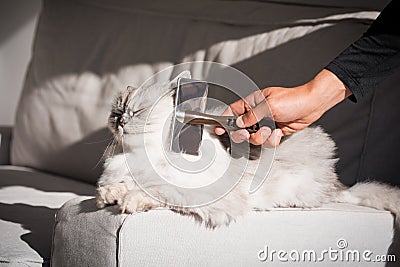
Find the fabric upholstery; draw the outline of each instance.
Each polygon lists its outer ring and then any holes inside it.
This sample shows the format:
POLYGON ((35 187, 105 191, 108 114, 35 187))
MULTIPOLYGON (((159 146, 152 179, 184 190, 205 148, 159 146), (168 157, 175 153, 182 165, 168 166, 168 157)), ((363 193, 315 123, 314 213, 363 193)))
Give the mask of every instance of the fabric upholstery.
POLYGON ((51 250, 52 235, 54 224, 54 217, 57 210, 64 202, 78 196, 91 195, 95 192, 94 186, 88 184, 40 172, 27 168, 11 166, 0 166, 0 227, 1 231, 0 254, 0 266, 49 266, 51 250))
MULTIPOLYGON (((34 44, 32 60, 28 72, 18 110, 11 152, 12 164, 27 166, 94 183, 101 172, 101 162, 102 154, 111 137, 105 126, 113 95, 128 85, 138 86, 146 79, 159 70, 177 63, 198 60, 216 61, 234 66, 248 75, 261 87, 272 85, 293 86, 309 80, 344 48, 362 34, 387 1, 331 1, 322 3, 314 1, 211 1, 192 1, 190 5, 185 5, 185 1, 177 0, 169 2, 121 1, 112 4, 107 1, 78 0, 74 1, 44 1, 44 8, 40 17, 34 44)), ((337 142, 340 160, 337 167, 341 178, 347 185, 368 178, 377 177, 392 181, 397 179, 397 170, 392 159, 400 148, 396 130, 388 132, 386 140, 378 139, 381 127, 386 127, 397 119, 398 105, 388 107, 382 103, 385 96, 377 93, 368 97, 356 105, 345 101, 328 113, 319 121, 337 142), (378 110, 386 113, 384 121, 374 112, 378 110), (373 160, 383 151, 382 163, 373 160)), ((390 84, 386 84, 382 90, 387 94, 397 97, 400 91, 393 84, 399 84, 399 74, 390 84)), ((236 100, 234 96, 223 97, 226 102, 236 100)), ((210 92, 211 96, 222 97, 216 92, 210 92)))
MULTIPOLYGON (((369 208, 340 204, 331 205, 316 209, 278 209, 267 212, 253 212, 241 218, 228 227, 223 227, 213 230, 200 225, 191 217, 180 215, 168 210, 154 210, 133 215, 116 214, 116 206, 97 211, 93 208, 95 203, 94 198, 76 198, 66 203, 57 214, 53 246, 52 265, 57 266, 179 266, 244 266, 269 265, 270 261, 264 262, 258 259, 257 253, 266 246, 271 250, 314 250, 318 253, 325 249, 338 249, 336 242, 340 239, 345 239, 348 245, 347 249, 363 251, 370 250, 376 255, 386 255, 392 242, 393 217, 389 212, 379 211, 369 208)), ((322 262, 323 266, 368 266, 365 261, 357 262, 330 261, 327 259, 322 262)), ((315 262, 311 261, 297 262, 297 266, 314 266, 315 262)), ((280 262, 275 258, 272 266, 280 266, 280 262)), ((385 263, 375 263, 370 266, 385 266, 385 263)))
POLYGON ((10 163, 10 146, 12 134, 12 127, 0 126, 0 165, 9 165, 10 163))

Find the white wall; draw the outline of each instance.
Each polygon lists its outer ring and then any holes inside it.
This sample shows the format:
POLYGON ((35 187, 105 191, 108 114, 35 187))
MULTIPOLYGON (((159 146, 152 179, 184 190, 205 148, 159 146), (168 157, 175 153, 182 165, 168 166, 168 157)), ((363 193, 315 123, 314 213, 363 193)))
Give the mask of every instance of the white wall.
POLYGON ((30 59, 32 42, 37 21, 41 6, 41 0, 0 0, 0 125, 14 125, 16 106, 18 102, 21 91, 26 69, 30 59))

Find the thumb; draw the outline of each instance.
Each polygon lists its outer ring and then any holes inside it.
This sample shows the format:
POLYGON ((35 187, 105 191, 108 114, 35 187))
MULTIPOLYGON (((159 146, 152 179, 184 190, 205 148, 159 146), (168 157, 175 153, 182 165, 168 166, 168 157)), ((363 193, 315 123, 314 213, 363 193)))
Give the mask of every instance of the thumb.
POLYGON ((243 128, 251 126, 255 124, 261 120, 265 117, 270 115, 268 105, 264 100, 263 102, 256 106, 255 108, 251 109, 244 114, 238 117, 236 121, 237 126, 243 128))
POLYGON ((254 114, 253 110, 249 110, 248 112, 242 115, 237 118, 236 123, 238 127, 243 128, 251 126, 257 123, 258 122, 254 114))

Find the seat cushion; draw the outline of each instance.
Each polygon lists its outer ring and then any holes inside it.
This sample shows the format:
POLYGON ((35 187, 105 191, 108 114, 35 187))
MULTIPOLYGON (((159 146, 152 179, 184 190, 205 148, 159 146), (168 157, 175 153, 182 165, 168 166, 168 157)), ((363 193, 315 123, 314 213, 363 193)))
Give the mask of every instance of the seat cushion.
MULTIPOLYGON (((314 250, 319 257, 322 251, 331 248, 337 250, 356 250, 362 253, 369 249, 374 255, 387 255, 393 236, 393 216, 388 212, 375 210, 370 208, 341 204, 328 205, 317 209, 277 209, 267 212, 253 212, 239 219, 228 227, 221 227, 213 230, 207 229, 188 216, 184 216, 165 209, 154 210, 133 215, 118 214, 116 207, 112 206, 102 210, 96 210, 94 198, 76 198, 66 203, 57 214, 53 246, 52 265, 57 266, 244 266, 265 265, 271 262, 277 264, 281 263, 277 257, 264 259, 268 252, 281 250, 289 252, 295 250, 301 253, 306 250, 314 250)), ((331 261, 326 254, 323 266, 331 265, 342 266, 365 266, 365 261, 331 261)), ((295 266, 312 266, 315 262, 306 260, 295 266)), ((370 266, 384 266, 384 263, 376 263, 370 266)))
POLYGON ((40 172, 28 168, 9 166, 0 166, 0 265, 13 266, 48 266, 51 252, 52 233, 54 224, 54 216, 57 210, 63 203, 72 198, 85 195, 92 195, 95 191, 94 186, 84 183, 61 177, 40 172))

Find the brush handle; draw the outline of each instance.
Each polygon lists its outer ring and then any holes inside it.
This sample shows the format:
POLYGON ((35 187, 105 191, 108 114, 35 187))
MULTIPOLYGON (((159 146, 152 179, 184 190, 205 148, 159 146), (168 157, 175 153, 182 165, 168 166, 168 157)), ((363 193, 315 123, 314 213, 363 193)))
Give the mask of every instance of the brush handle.
MULTIPOLYGON (((233 131, 243 129, 237 126, 236 122, 237 116, 219 116, 207 114, 202 113, 194 111, 185 111, 184 122, 185 123, 196 125, 220 125, 229 131, 233 131)), ((272 129, 275 129, 275 123, 271 120, 266 119, 262 119, 260 122, 253 125, 245 128, 249 133, 254 133, 258 131, 262 126, 266 126, 272 129)))

